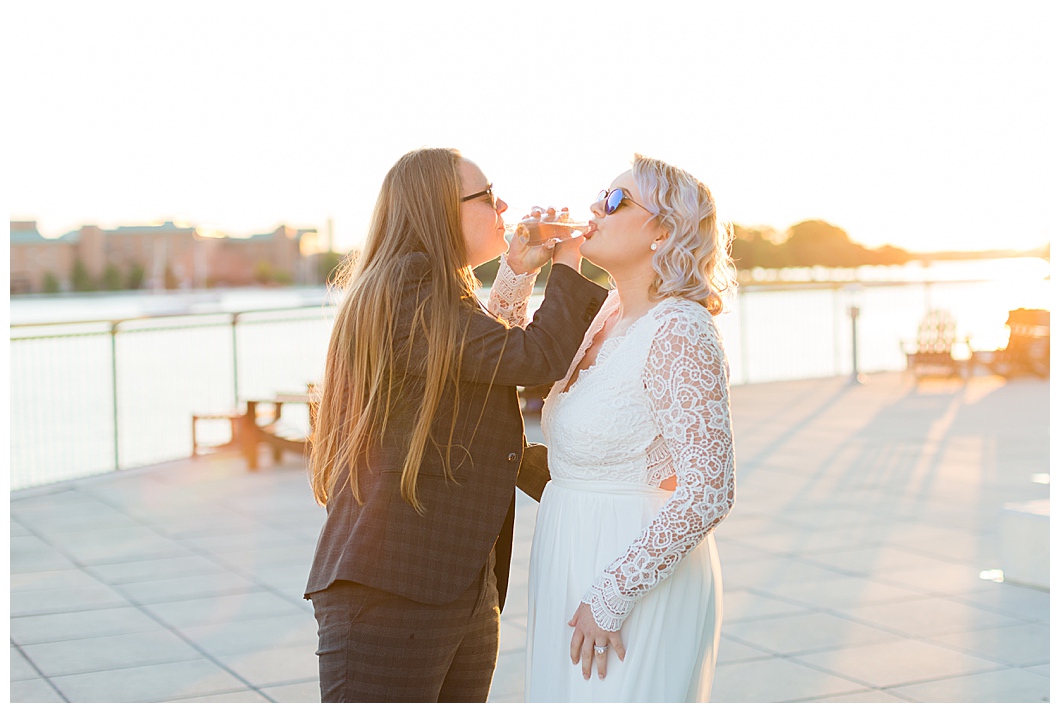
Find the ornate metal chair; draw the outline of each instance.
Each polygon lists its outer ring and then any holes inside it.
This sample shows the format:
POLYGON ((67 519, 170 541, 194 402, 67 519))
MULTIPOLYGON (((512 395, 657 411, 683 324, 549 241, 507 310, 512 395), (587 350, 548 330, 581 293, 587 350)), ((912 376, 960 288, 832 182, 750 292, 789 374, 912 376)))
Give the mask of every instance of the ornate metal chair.
POLYGON ((954 358, 954 347, 961 343, 968 345, 968 353, 970 354, 969 338, 958 339, 955 317, 947 310, 936 309, 928 312, 918 326, 917 337, 914 344, 902 343, 907 359, 907 368, 918 380, 925 376, 966 377, 965 368, 970 360, 954 358))

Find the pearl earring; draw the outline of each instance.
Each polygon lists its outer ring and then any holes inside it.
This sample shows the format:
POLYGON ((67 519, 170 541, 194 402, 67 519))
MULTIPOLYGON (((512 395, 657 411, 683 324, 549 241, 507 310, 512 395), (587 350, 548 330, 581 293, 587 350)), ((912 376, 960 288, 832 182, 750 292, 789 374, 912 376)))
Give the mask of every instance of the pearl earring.
POLYGON ((658 244, 654 242, 650 245, 650 249, 653 251, 656 251, 658 247, 658 244))

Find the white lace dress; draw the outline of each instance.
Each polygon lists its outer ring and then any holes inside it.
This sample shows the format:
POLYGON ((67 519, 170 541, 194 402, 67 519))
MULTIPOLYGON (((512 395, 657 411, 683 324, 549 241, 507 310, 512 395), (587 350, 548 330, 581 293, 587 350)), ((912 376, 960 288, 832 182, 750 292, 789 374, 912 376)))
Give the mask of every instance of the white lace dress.
POLYGON ((712 531, 728 513, 734 500, 734 462, 728 396, 728 367, 719 334, 707 309, 679 297, 663 300, 622 334, 610 337, 600 348, 595 364, 579 374, 569 391, 566 387, 596 333, 620 305, 613 291, 590 327, 566 377, 555 384, 545 402, 542 418, 551 476, 540 503, 531 552, 527 627, 526 694, 527 701, 625 702, 707 701, 710 695, 722 617, 720 568, 712 531), (582 601, 588 603, 599 626, 611 631, 620 630, 627 651, 624 663, 609 650, 606 679, 584 677, 568 656, 573 629, 567 624, 582 601), (675 491, 658 487, 676 479, 675 491))

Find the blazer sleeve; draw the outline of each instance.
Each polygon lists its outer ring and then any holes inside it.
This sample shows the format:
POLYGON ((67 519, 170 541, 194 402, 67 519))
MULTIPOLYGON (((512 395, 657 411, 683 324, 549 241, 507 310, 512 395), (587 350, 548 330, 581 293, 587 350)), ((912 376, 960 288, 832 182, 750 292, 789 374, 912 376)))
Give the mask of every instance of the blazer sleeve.
MULTIPOLYGON (((565 265, 554 265, 549 276, 542 303, 526 328, 510 327, 476 307, 468 305, 462 326, 463 348, 459 367, 461 381, 513 386, 546 383, 557 380, 565 374, 587 329, 607 296, 607 291, 565 265)), ((419 302, 430 298, 426 280, 421 280, 418 289, 409 289, 402 301, 395 337, 396 346, 408 355, 407 372, 421 377, 426 371, 426 340, 415 336, 421 333, 413 329, 412 320, 419 302)))

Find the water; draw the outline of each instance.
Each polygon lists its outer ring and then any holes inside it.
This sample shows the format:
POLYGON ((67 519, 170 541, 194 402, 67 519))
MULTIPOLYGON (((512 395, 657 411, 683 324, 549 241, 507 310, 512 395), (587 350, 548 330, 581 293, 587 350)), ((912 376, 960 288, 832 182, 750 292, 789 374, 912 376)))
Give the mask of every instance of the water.
MULTIPOLYGON (((300 389, 320 379, 331 326, 328 291, 318 288, 209 290, 153 296, 145 293, 80 296, 18 297, 11 300, 11 486, 16 488, 190 456, 191 414, 233 411, 240 400, 300 389), (44 322, 128 319, 177 311, 192 314, 125 321, 113 339, 107 321, 54 328, 17 327, 44 322), (235 327, 228 313, 267 306, 277 311, 241 315, 235 327), (61 336, 19 338, 44 333, 61 336)), ((996 261, 851 271, 782 270, 786 280, 875 279, 854 290, 851 283, 745 284, 731 310, 716 320, 724 338, 734 384, 832 376, 851 373, 853 352, 849 306, 860 304, 858 360, 862 372, 902 370, 906 365, 902 342, 914 339, 918 321, 929 308, 947 308, 956 316, 959 334, 976 350, 1000 349, 1007 341, 1007 311, 1021 307, 1049 307, 1048 263, 1041 261, 996 261)), ((199 434, 206 443, 219 443, 229 436, 225 421, 201 423, 199 434)), ((307 430, 306 410, 292 407, 284 416, 307 430)), ((530 307, 537 308, 543 296, 535 294, 530 307)))
POLYGON ((289 308, 321 305, 330 300, 327 289, 321 286, 284 288, 259 288, 255 287, 208 290, 191 290, 160 293, 134 292, 64 294, 40 296, 14 295, 10 301, 10 320, 12 325, 91 320, 118 320, 184 314, 229 313, 256 309, 289 308))

